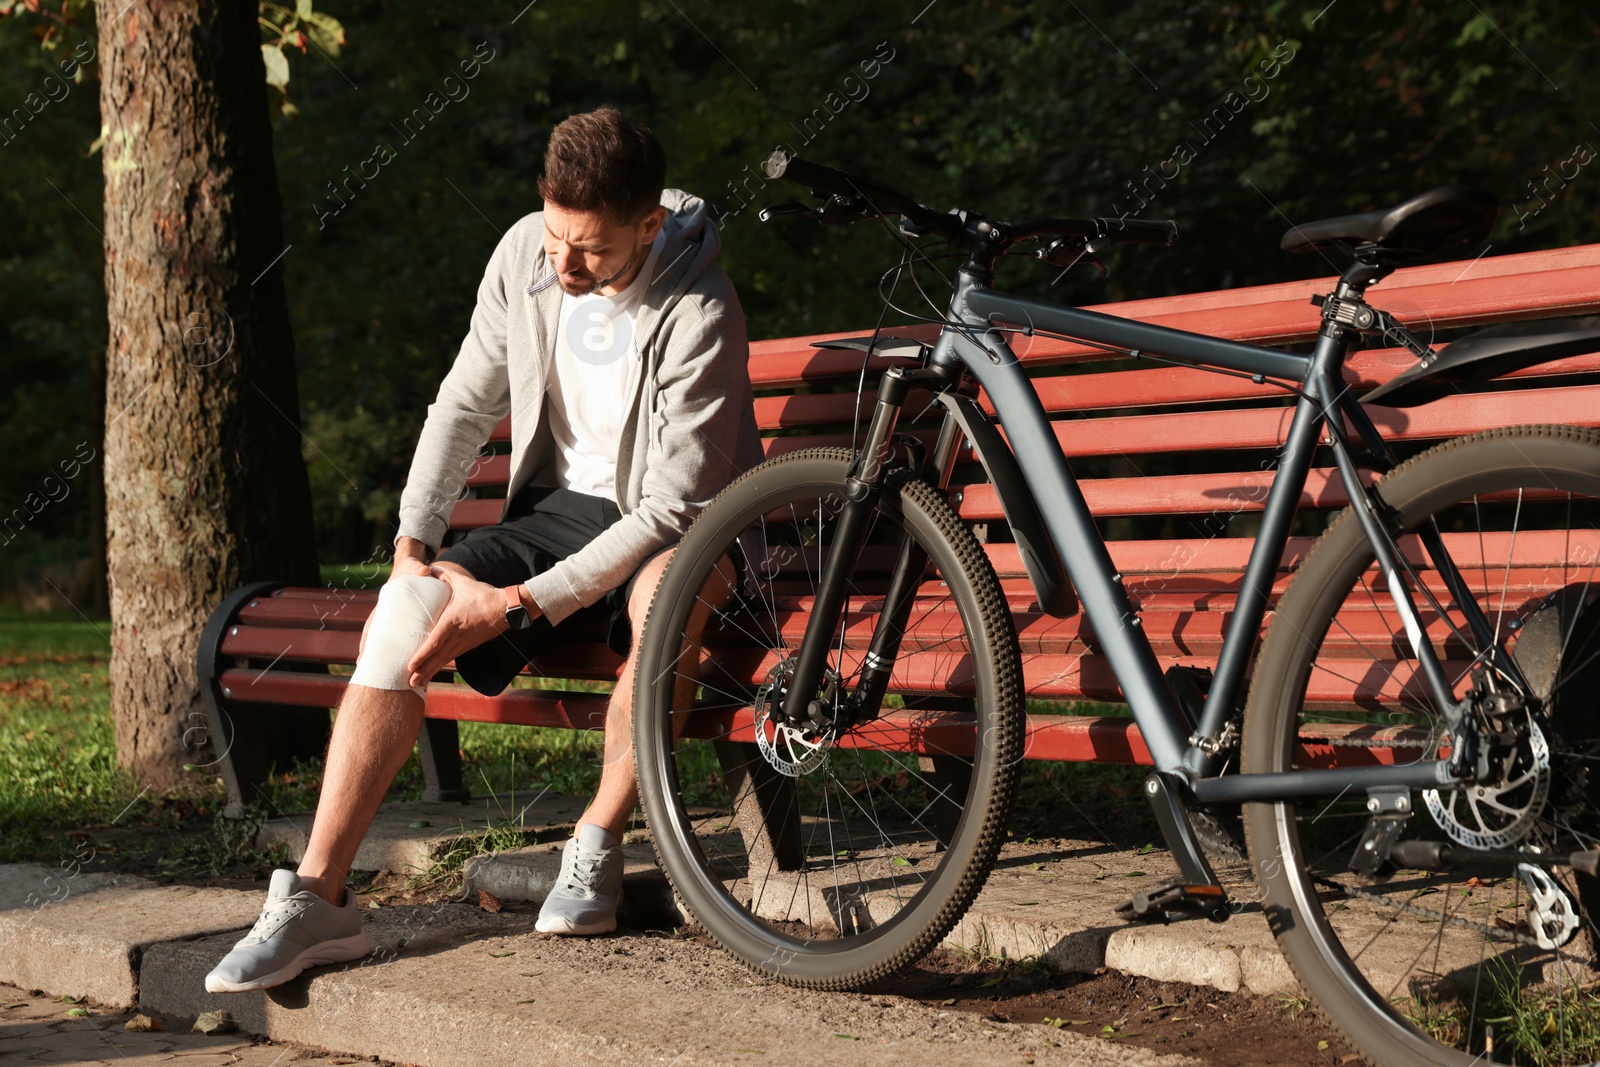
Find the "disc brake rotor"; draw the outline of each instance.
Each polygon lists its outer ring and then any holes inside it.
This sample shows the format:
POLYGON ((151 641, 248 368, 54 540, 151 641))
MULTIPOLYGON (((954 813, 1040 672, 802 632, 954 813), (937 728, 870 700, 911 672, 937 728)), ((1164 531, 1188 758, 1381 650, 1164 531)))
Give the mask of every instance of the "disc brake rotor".
POLYGON ((1530 716, 1526 722, 1527 736, 1520 744, 1512 766, 1500 782, 1463 786, 1444 792, 1435 789, 1423 790, 1423 797, 1434 820, 1451 839, 1460 844, 1475 849, 1506 848, 1522 840, 1534 828, 1544 811, 1550 788, 1550 747, 1537 722, 1530 716))
MULTIPOLYGON (((782 699, 793 671, 793 662, 786 659, 772 668, 753 700, 753 714, 756 743, 762 755, 775 770, 789 777, 801 777, 817 769, 825 762, 834 738, 820 732, 810 725, 794 726, 782 720, 782 699)), ((824 671, 823 685, 827 698, 832 702, 839 690, 842 681, 836 671, 828 669, 824 671)))

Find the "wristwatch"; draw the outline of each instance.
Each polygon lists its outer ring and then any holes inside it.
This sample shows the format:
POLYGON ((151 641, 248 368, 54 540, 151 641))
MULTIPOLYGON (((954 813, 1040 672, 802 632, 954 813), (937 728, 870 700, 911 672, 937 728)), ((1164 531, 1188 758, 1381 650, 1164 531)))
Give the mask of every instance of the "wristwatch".
POLYGON ((522 630, 528 628, 531 624, 532 620, 527 609, 521 601, 521 584, 504 587, 507 604, 505 611, 505 617, 509 630, 522 630))

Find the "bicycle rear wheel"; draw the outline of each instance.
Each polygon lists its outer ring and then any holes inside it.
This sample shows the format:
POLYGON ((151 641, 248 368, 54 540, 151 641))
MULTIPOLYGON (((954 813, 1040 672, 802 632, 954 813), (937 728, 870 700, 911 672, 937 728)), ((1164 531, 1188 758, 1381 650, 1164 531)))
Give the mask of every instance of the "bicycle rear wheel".
MULTIPOLYGON (((1566 427, 1517 427, 1449 441, 1400 466, 1378 483, 1415 595, 1424 631, 1441 656, 1453 693, 1503 737, 1490 774, 1473 787, 1412 793, 1403 836, 1472 848, 1564 852, 1595 848, 1600 830, 1600 638, 1600 569, 1600 434, 1566 427), (1435 528, 1463 579, 1453 591, 1425 547, 1435 528), (1483 633, 1473 629, 1469 599, 1482 611, 1483 633)), ((1596 998, 1596 880, 1563 867, 1549 871, 1549 883, 1517 864, 1356 874, 1351 868, 1369 819, 1368 795, 1246 806, 1251 853, 1275 933, 1297 975, 1357 1047, 1376 1063, 1464 1064, 1475 1062, 1590 1063, 1600 1056, 1600 998, 1596 998)), ((1415 653, 1356 518, 1347 512, 1334 522, 1293 579, 1263 646, 1246 714, 1243 771, 1436 760, 1449 753, 1442 712, 1423 683, 1415 653)))
POLYGON ((981 887, 1002 843, 1020 772, 1024 727, 1020 658, 1008 606, 986 555, 939 494, 901 469, 887 474, 827 663, 821 698, 830 700, 853 691, 903 543, 909 538, 927 557, 892 677, 881 714, 834 737, 809 736, 782 724, 781 697, 831 542, 852 453, 817 448, 757 466, 722 493, 697 520, 668 566, 649 615, 636 668, 635 742, 641 794, 659 859, 687 908, 711 936, 743 962, 784 983, 824 989, 854 988, 893 973, 920 958, 952 929, 981 887))

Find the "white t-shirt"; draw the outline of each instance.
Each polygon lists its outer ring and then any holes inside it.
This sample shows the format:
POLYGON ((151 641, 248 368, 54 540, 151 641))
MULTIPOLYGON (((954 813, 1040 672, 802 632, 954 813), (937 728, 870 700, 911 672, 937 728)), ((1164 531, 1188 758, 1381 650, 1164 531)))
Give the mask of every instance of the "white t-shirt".
POLYGON ((664 233, 658 233, 643 267, 627 289, 611 298, 594 292, 580 297, 563 292, 556 339, 555 355, 546 398, 557 453, 556 473, 562 487, 609 500, 615 500, 615 470, 631 375, 639 354, 635 329, 636 314, 664 243, 664 233))

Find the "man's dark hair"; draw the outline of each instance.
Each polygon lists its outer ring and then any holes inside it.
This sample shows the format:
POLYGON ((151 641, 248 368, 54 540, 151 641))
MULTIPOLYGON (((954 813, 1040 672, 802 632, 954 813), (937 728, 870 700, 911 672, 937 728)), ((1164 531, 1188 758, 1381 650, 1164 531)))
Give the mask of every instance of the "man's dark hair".
POLYGON ((592 111, 571 116, 556 125, 551 133, 538 189, 543 199, 570 211, 603 212, 624 225, 636 222, 659 203, 665 182, 666 158, 660 143, 645 125, 624 115, 612 106, 602 106, 592 111))

